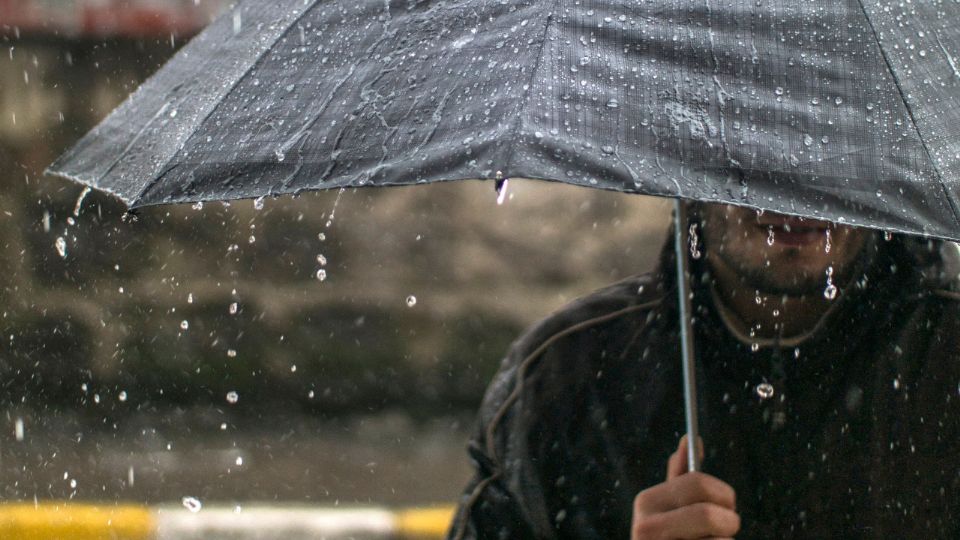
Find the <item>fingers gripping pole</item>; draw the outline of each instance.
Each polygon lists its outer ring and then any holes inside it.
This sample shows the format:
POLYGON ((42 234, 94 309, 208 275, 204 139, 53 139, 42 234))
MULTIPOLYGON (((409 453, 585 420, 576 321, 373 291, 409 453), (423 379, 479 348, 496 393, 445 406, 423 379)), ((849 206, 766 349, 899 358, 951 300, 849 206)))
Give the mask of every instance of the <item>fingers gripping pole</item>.
POLYGON ((690 472, 699 471, 700 465, 697 442, 699 439, 697 414, 693 335, 691 321, 691 303, 688 264, 688 223, 686 207, 680 199, 674 199, 674 211, 676 267, 676 276, 678 297, 684 395, 685 418, 688 442, 687 447, 688 468, 690 472))

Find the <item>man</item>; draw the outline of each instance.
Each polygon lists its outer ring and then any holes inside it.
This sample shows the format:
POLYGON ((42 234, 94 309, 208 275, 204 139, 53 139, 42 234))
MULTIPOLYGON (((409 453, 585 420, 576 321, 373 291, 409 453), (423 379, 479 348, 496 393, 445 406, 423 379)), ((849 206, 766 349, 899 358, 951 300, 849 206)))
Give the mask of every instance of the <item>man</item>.
POLYGON ((465 492, 449 538, 746 538, 960 538, 960 377, 960 295, 956 291, 956 246, 721 205, 693 205, 693 214, 700 222, 703 257, 692 262, 692 279, 703 460, 703 473, 686 473, 677 311, 672 251, 667 247, 655 272, 621 282, 572 304, 539 324, 514 344, 483 400, 477 433, 469 446, 477 473, 465 492))

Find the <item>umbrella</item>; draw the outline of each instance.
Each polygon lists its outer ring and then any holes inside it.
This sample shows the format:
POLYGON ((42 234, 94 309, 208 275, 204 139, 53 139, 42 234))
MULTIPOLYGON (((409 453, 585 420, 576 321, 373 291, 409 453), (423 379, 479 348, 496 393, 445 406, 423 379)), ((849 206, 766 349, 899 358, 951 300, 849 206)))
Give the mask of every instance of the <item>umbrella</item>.
MULTIPOLYGON (((523 0, 319 2, 315 0, 247 0, 212 23, 102 123, 50 166, 50 172, 116 195, 132 209, 158 204, 272 196, 315 189, 397 185, 463 179, 533 178, 627 192, 742 205, 780 213, 939 238, 960 239, 960 141, 960 26, 960 4, 953 2, 896 3, 885 0, 798 3, 784 0, 601 2, 523 0)), ((688 432, 696 432, 688 287, 685 268, 687 233, 682 204, 676 203, 675 219, 688 432)))

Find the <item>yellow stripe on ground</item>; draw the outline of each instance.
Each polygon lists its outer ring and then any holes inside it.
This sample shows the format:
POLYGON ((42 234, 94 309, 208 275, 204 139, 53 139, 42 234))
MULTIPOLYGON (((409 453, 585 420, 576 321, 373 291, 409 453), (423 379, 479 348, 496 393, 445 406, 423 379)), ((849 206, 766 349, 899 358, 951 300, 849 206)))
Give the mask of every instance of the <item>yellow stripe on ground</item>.
POLYGON ((155 523, 153 512, 146 508, 133 506, 95 506, 61 503, 41 503, 36 505, 32 504, 0 504, 0 537, 4 540, 148 540, 154 537, 155 523))
POLYGON ((396 533, 399 538, 406 540, 429 540, 443 538, 448 530, 454 515, 454 507, 441 507, 401 510, 396 513, 396 533))

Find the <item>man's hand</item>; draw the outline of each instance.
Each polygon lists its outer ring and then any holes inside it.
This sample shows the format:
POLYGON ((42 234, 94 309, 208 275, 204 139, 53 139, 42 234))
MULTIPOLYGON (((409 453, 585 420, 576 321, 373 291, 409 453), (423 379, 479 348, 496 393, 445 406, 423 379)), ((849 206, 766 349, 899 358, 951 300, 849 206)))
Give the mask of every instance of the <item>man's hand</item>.
MULTIPOLYGON (((732 538, 740 529, 740 519, 735 510, 735 493, 732 487, 715 477, 699 472, 688 472, 687 439, 685 435, 681 440, 678 449, 670 456, 667 467, 667 480, 639 493, 634 500, 631 533, 631 540, 665 539, 732 538)), ((703 454, 702 441, 698 441, 698 454, 703 454)))

